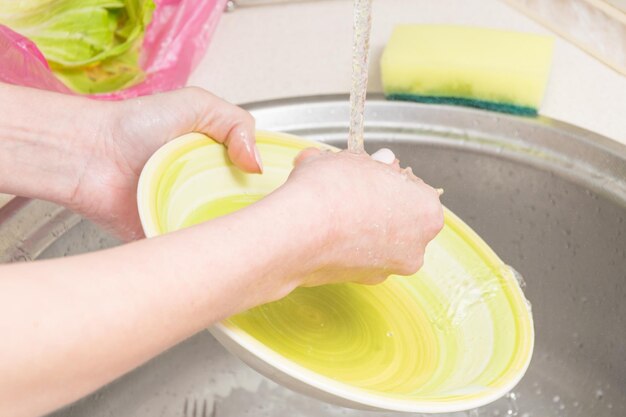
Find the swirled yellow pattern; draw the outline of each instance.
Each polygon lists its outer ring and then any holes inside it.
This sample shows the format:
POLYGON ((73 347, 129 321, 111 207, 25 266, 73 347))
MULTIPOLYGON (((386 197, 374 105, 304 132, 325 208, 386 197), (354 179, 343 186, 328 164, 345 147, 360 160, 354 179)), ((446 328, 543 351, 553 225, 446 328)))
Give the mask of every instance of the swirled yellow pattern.
MULTIPOLYGON (((389 402, 389 409, 420 410, 455 410, 477 405, 504 393, 521 378, 530 360, 534 338, 530 309, 512 272, 474 232, 447 209, 444 229, 428 247, 423 268, 412 277, 393 277, 378 286, 340 284, 298 289, 284 299, 258 307, 230 318, 221 324, 233 334, 245 335, 245 348, 253 354, 268 351, 299 379, 299 375, 311 375, 323 382, 324 390, 355 393, 355 398, 377 398, 389 402), (448 408, 427 408, 429 404, 449 404, 448 408)), ((189 134, 168 144, 152 158, 142 173, 138 197, 141 218, 147 236, 153 236, 197 224, 242 208, 265 196, 286 180, 296 153, 307 147, 324 145, 281 134, 259 132, 256 138, 266 167, 263 175, 245 175, 230 163, 223 147, 201 134, 189 134)))

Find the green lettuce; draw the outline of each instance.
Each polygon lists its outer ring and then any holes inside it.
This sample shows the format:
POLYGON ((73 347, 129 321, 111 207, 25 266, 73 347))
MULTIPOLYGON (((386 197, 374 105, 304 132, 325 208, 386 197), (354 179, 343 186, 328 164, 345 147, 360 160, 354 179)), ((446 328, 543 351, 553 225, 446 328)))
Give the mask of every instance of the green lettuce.
POLYGON ((138 64, 139 48, 146 28, 151 18, 155 6, 152 0, 13 0, 0 2, 0 22, 33 41, 45 56, 51 68, 64 83, 76 91, 83 93, 96 93, 112 91, 127 87, 142 80, 144 75, 138 64))

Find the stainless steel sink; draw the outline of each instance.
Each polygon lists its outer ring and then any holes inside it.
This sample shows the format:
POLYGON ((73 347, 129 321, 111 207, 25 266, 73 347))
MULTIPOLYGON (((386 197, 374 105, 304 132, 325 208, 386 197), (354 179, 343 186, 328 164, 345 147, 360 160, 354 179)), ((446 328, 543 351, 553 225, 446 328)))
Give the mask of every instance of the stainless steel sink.
MULTIPOLYGON (((626 147, 588 132, 552 120, 521 118, 460 108, 390 102, 375 98, 368 103, 366 144, 370 150, 388 146, 429 183, 445 189, 444 203, 476 230, 504 260, 523 274, 527 284, 525 291, 533 307, 537 337, 535 352, 531 367, 512 397, 478 410, 455 416, 518 416, 531 417, 574 416, 626 416, 626 147)), ((150 416, 179 417, 196 409, 196 416, 256 416, 393 415, 343 409, 302 396, 261 377, 225 351, 207 332, 203 332, 77 403, 52 415, 57 416, 150 416)), ((89 223, 52 204, 18 198, 0 211, 0 258, 3 262, 65 256, 118 244, 89 223)), ((343 145, 347 131, 348 109, 346 97, 317 97, 250 105, 260 128, 283 131, 343 145)))

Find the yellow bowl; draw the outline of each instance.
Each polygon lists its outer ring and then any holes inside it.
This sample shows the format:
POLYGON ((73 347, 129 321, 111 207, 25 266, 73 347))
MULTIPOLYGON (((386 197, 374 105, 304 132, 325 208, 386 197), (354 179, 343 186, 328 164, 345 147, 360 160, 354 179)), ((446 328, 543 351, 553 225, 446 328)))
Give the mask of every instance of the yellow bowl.
MULTIPOLYGON (((282 300, 261 306, 232 317, 214 326, 211 331, 224 346, 263 374, 291 388, 330 402, 357 408, 417 412, 451 412, 475 408, 497 399, 513 388, 527 369, 533 351, 534 335, 531 312, 514 274, 472 229, 446 209, 444 229, 428 247, 423 268, 412 277, 392 277, 378 286, 343 284, 298 289, 282 300)), ((313 146, 330 148, 326 145, 282 134, 257 132, 257 141, 265 166, 264 175, 245 175, 231 164, 223 147, 200 133, 187 134, 163 146, 146 164, 139 181, 138 204, 144 232, 150 237, 176 230, 232 212, 258 200, 282 184, 291 170, 293 159, 301 149, 313 146)))

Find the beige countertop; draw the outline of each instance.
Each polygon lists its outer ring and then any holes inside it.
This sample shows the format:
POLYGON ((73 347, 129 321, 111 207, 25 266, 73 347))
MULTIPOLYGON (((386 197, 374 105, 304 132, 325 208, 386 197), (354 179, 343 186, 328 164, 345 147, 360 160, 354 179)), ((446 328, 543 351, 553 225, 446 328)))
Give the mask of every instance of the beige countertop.
MULTIPOLYGON (((243 103, 277 98, 334 93, 347 93, 350 85, 352 22, 352 0, 318 0, 314 1, 239 8, 223 16, 206 55, 192 75, 189 84, 204 87, 232 102, 243 103)), ((562 39, 557 38, 550 81, 540 113, 585 128, 626 143, 626 78, 562 39)), ((370 92, 382 92, 378 61, 394 26, 403 23, 443 23, 472 25, 539 33, 551 33, 541 26, 499 0, 374 0, 373 25, 371 44, 370 92)))

